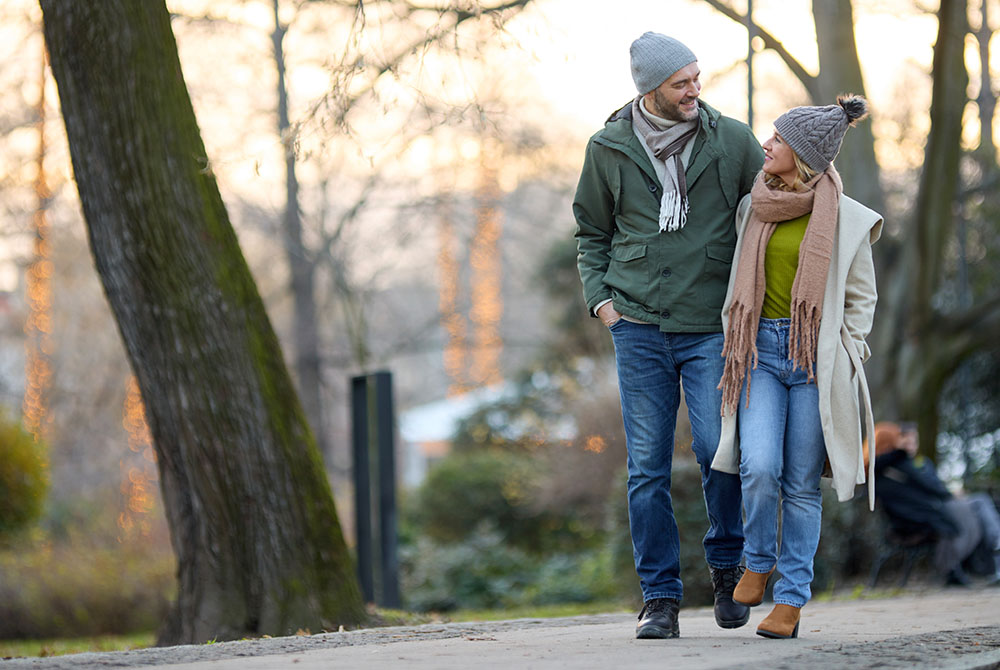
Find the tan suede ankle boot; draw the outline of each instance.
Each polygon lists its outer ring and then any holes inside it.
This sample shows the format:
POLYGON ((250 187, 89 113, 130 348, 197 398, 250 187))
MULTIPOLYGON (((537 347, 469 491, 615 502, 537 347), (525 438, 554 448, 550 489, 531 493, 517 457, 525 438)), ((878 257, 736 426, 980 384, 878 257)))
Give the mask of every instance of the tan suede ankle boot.
POLYGON ((747 569, 742 576, 735 588, 732 597, 734 602, 746 606, 753 607, 759 605, 762 601, 768 579, 775 569, 773 566, 767 573, 757 573, 747 569))
POLYGON ((756 633, 764 637, 778 639, 797 638, 801 609, 793 606, 782 604, 776 604, 772 612, 759 624, 756 633))

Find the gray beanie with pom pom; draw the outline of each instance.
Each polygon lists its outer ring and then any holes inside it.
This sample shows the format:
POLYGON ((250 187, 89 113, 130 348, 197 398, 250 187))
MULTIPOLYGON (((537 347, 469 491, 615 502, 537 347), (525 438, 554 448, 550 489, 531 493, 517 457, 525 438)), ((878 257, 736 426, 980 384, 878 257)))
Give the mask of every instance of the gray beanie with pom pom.
POLYGON ((839 151, 847 128, 868 115, 868 104, 864 97, 855 95, 840 95, 836 105, 796 107, 783 114, 775 121, 774 126, 777 132, 784 140, 809 167, 818 172, 822 172, 829 168, 839 151))

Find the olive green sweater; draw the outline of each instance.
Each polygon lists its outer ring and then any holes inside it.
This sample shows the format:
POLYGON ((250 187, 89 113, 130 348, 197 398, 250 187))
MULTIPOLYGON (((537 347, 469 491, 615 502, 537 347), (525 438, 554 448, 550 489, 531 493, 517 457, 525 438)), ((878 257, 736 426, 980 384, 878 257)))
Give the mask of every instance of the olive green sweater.
POLYGON ((783 223, 776 227, 768 243, 765 254, 765 290, 761 316, 768 319, 791 318, 791 292, 798 266, 799 251, 810 217, 808 213, 800 217, 783 223))

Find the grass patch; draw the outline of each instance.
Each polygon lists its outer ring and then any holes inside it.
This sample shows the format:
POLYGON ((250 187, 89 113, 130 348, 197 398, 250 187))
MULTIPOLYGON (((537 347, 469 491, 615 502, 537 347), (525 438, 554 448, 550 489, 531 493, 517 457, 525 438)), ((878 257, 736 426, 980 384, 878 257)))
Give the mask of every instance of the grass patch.
POLYGON ((605 601, 603 602, 552 604, 533 606, 523 606, 500 609, 461 609, 450 612, 444 617, 437 619, 441 621, 494 621, 511 619, 534 618, 551 618, 622 612, 631 612, 633 608, 627 603, 616 601, 605 601))
POLYGON ((155 644, 156 636, 154 632, 147 632, 124 635, 110 635, 70 639, 20 640, 0 640, 0 659, 7 659, 15 657, 45 657, 87 652, 122 651, 150 647, 155 644))

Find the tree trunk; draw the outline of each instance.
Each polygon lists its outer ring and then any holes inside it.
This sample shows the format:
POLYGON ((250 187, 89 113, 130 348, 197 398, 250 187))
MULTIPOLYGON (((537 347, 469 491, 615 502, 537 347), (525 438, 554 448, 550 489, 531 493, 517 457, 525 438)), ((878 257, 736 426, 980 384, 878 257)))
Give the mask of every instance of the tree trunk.
POLYGON ((977 100, 980 122, 980 142, 978 150, 982 157, 983 162, 988 164, 992 170, 996 168, 996 148, 994 142, 992 126, 997 102, 997 96, 993 90, 992 75, 990 65, 990 45, 993 35, 989 20, 989 2, 982 1, 980 11, 980 25, 976 33, 980 56, 980 90, 977 100))
MULTIPOLYGON (((813 13, 816 30, 820 68, 816 81, 820 98, 812 100, 815 105, 834 104, 838 95, 846 93, 864 94, 865 90, 855 38, 853 15, 851 0, 813 0, 813 13)), ((863 122, 847 133, 836 161, 841 170, 845 193, 881 213, 885 212, 885 202, 880 182, 881 176, 874 150, 874 138, 871 122, 863 122)))
POLYGON ((934 298, 940 286, 943 258, 954 228, 961 156, 962 117, 967 100, 968 75, 964 63, 965 37, 968 31, 966 0, 942 0, 938 14, 939 28, 934 50, 931 120, 911 230, 903 235, 903 247, 896 263, 889 269, 893 280, 880 300, 878 331, 875 348, 885 359, 882 387, 874 396, 881 399, 881 408, 894 416, 917 421, 921 437, 920 450, 932 458, 936 457, 936 439, 938 431, 938 399, 942 386, 971 349, 960 342, 969 335, 946 326, 961 317, 949 317, 934 307, 934 298))
POLYGON ((316 313, 315 286, 315 261, 307 251, 304 243, 299 198, 299 184, 296 174, 296 139, 291 131, 288 107, 288 98, 283 40, 286 30, 279 17, 279 0, 273 0, 274 28, 272 35, 274 54, 278 77, 277 86, 278 131, 284 148, 286 167, 286 197, 283 232, 285 252, 290 274, 293 311, 294 369, 303 406, 322 453, 329 460, 331 456, 325 427, 322 399, 322 362, 319 345, 320 341, 316 313))
POLYGON ((41 0, 45 37, 59 91, 76 179, 96 265, 141 389, 157 454, 165 509, 178 562, 179 597, 159 640, 163 645, 267 634, 277 635, 356 624, 364 618, 363 603, 320 458, 273 331, 227 215, 202 142, 181 70, 165 2, 84 1, 41 0))

